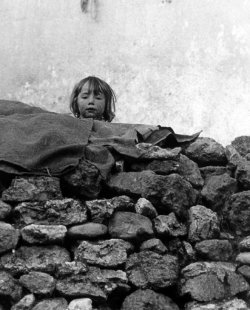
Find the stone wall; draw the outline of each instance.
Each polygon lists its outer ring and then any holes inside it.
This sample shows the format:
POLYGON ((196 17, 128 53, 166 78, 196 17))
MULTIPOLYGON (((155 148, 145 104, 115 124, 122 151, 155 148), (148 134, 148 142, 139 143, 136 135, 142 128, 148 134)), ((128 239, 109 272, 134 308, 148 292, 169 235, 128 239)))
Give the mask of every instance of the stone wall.
POLYGON ((104 182, 95 166, 82 159, 77 168, 60 179, 52 176, 29 176, 17 177, 1 175, 0 226, 0 310, 72 309, 127 310, 155 309, 159 310, 176 309, 196 310, 201 309, 249 309, 250 300, 250 136, 237 138, 225 148, 211 138, 200 138, 191 144, 173 149, 164 149, 143 144, 149 151, 138 161, 118 161, 108 181, 104 182))

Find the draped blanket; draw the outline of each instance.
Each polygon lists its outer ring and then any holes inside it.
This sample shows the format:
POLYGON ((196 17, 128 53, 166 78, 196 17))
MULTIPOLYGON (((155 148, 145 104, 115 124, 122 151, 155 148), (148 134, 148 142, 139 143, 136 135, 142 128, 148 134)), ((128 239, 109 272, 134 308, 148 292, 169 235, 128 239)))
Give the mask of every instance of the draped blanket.
POLYGON ((0 100, 0 171, 13 174, 32 174, 45 175, 47 174, 59 176, 74 168, 78 163, 80 158, 84 158, 97 166, 104 178, 106 177, 114 162, 113 156, 123 156, 133 158, 139 158, 141 154, 135 146, 137 142, 146 142, 166 147, 192 141, 198 137, 199 133, 192 135, 193 136, 175 134, 173 130, 165 127, 136 124, 109 123, 87 119, 80 120, 69 115, 50 112, 19 102, 14 101, 0 100))

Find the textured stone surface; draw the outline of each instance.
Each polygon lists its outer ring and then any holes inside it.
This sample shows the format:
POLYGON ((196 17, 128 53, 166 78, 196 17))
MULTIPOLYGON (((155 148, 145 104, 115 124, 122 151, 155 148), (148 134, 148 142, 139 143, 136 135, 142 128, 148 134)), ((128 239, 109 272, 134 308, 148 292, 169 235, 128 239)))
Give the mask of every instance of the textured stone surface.
POLYGON ((210 240, 205 240, 195 244, 195 250, 197 251, 197 255, 204 260, 223 261, 227 261, 232 257, 233 251, 231 243, 227 240, 223 240, 214 239, 210 240))
POLYGON ((114 291, 118 289, 122 292, 123 291, 127 292, 129 290, 129 286, 127 284, 128 280, 125 272, 118 270, 102 269, 94 267, 90 267, 88 272, 85 274, 74 275, 62 278, 57 281, 56 288, 57 292, 64 296, 73 297, 85 297, 90 298, 95 301, 102 303, 106 301, 107 297, 114 291))
POLYGON ((206 183, 201 192, 202 198, 204 202, 205 205, 213 210, 218 210, 223 207, 224 204, 227 198, 232 194, 236 192, 237 188, 237 183, 235 179, 230 177, 227 173, 226 173, 222 175, 212 176, 206 181, 206 183))
POLYGON ((236 260, 235 258, 236 262, 243 264, 250 265, 250 252, 241 252, 243 253, 239 253, 236 258, 236 260))
POLYGON ((100 192, 102 187, 101 184, 102 178, 100 173, 97 167, 86 160, 80 159, 79 163, 75 169, 71 172, 64 175, 63 178, 66 188, 66 190, 79 196, 84 196, 92 199, 97 197, 100 192))
POLYGON ((199 166, 216 165, 223 165, 227 163, 227 160, 225 155, 225 151, 224 147, 213 139, 205 137, 197 138, 194 142, 189 145, 185 151, 186 156, 188 157, 199 164, 199 166))
POLYGON ((9 298, 13 301, 17 301, 16 302, 20 300, 22 296, 22 288, 16 279, 13 278, 9 273, 4 271, 0 271, 0 296, 3 296, 0 298, 9 298))
POLYGON ((246 156, 249 152, 250 154, 250 136, 238 136, 240 137, 236 137, 231 143, 234 147, 242 156, 246 156))
POLYGON ((192 186, 196 188, 200 188, 204 185, 204 181, 202 177, 198 166, 197 163, 196 163, 184 155, 181 155, 180 158, 180 162, 179 166, 178 171, 177 173, 184 177, 186 180, 190 182, 192 186))
POLYGON ((151 202, 144 198, 139 198, 135 206, 135 209, 136 213, 140 214, 147 217, 151 219, 155 218, 158 214, 156 210, 152 204, 151 202))
POLYGON ((44 246, 40 247, 36 246, 31 247, 23 246, 17 250, 13 253, 8 253, 0 257, 0 265, 6 270, 15 275, 18 274, 28 273, 30 271, 38 271, 52 273, 54 272, 57 265, 64 262, 70 261, 70 255, 68 251, 64 248, 57 246, 44 246))
POLYGON ((28 274, 26 274, 20 277, 19 282, 32 293, 40 295, 49 296, 51 296, 55 288, 55 286, 56 282, 54 278, 48 274, 41 272, 31 272, 28 274))
POLYGON ((137 241, 143 241, 150 238, 154 235, 152 226, 152 222, 146 217, 142 215, 130 212, 116 212, 112 218, 109 223, 109 233, 112 238, 118 238, 126 240, 137 241))
POLYGON ((75 299, 70 302, 68 306, 68 310, 92 310, 92 300, 88 298, 82 298, 78 299, 75 299))
POLYGON ((250 251, 250 236, 246 236, 246 237, 242 239, 238 245, 239 249, 242 251, 250 251))
POLYGON ((179 265, 182 268, 188 264, 196 260, 196 254, 191 244, 185 241, 183 241, 178 238, 174 238, 170 240, 169 240, 167 244, 168 250, 168 254, 174 255, 174 256, 178 257, 179 265))
POLYGON ((168 250, 167 248, 160 239, 154 238, 152 239, 150 239, 143 242, 140 247, 140 251, 148 251, 148 250, 161 254, 165 254, 168 250))
POLYGON ((74 226, 68 229, 67 236, 72 239, 88 239, 101 238, 107 235, 108 227, 105 225, 99 223, 89 222, 81 225, 74 226))
POLYGON ((173 173, 178 173, 178 171, 179 165, 180 165, 178 160, 173 160, 167 159, 169 160, 153 160, 149 162, 148 161, 144 162, 135 162, 131 164, 130 170, 133 171, 137 171, 150 170, 156 173, 157 174, 163 175, 167 175, 173 173))
POLYGON ((223 209, 223 217, 224 219, 232 230, 238 235, 240 235, 245 236, 250 234, 250 228, 249 224, 250 220, 250 191, 244 191, 232 195, 230 196, 223 209))
POLYGON ((64 225, 66 226, 76 224, 80 224, 86 222, 87 218, 87 210, 85 205, 80 201, 69 198, 67 199, 57 200, 53 200, 45 202, 28 202, 20 203, 14 210, 14 219, 16 224, 21 227, 31 224, 56 225, 64 225))
POLYGON ((55 274, 57 278, 61 278, 67 276, 82 274, 84 274, 87 272, 88 268, 86 264, 78 261, 69 261, 71 262, 66 262, 60 263, 56 266, 56 270, 55 274))
POLYGON ((245 161, 247 160, 243 161, 237 166, 237 170, 236 171, 235 176, 241 188, 241 189, 246 190, 250 190, 250 161, 245 161))
POLYGON ((14 202, 35 201, 45 201, 55 199, 61 199, 62 195, 60 187, 60 182, 59 178, 54 177, 40 176, 35 177, 17 177, 12 181, 11 186, 2 193, 2 200, 8 202, 14 202))
POLYGON ((191 242, 195 242, 207 239, 211 239, 218 238, 220 234, 219 221, 217 214, 211 210, 203 206, 199 205, 190 208, 189 213, 189 225, 188 238, 191 242))
POLYGON ((187 228, 185 224, 179 222, 176 217, 174 213, 173 212, 168 215, 160 215, 156 217, 153 221, 155 230, 157 235, 161 236, 170 237, 178 237, 185 236, 187 233, 187 228))
POLYGON ((246 265, 244 265, 240 266, 237 270, 237 272, 241 274, 248 282, 249 284, 250 278, 250 266, 246 265))
POLYGON ((86 262, 91 265, 95 265, 105 267, 117 267, 125 263, 127 258, 128 253, 129 253, 133 250, 133 246, 129 242, 119 239, 111 239, 107 240, 95 242, 82 241, 78 247, 74 252, 75 260, 78 261, 86 262))
POLYGON ((162 294, 154 292, 154 291, 149 289, 143 290, 139 289, 134 292, 125 298, 124 302, 123 302, 121 310, 144 310, 148 309, 157 310, 179 310, 179 307, 168 297, 162 294))
POLYGON ((242 299, 234 298, 234 299, 227 301, 212 303, 203 304, 195 302, 189 303, 187 306, 186 304, 185 310, 247 310, 249 309, 246 302, 243 300, 242 299))
POLYGON ((0 254, 12 249, 15 249, 18 242, 19 238, 20 235, 19 230, 16 229, 10 224, 3 222, 0 221, 0 254))
POLYGON ((67 310, 68 303, 67 303, 66 299, 62 298, 47 298, 49 299, 45 299, 39 302, 34 306, 32 310, 67 310))
POLYGON ((182 296, 187 294, 194 300, 201 302, 207 302, 215 300, 219 300, 232 297, 241 292, 245 292, 249 290, 249 286, 245 279, 241 275, 236 273, 235 270, 236 269, 234 265, 229 263, 220 263, 196 262, 198 263, 193 263, 185 267, 181 272, 182 277, 180 284, 180 292, 182 296))
POLYGON ((130 282, 138 288, 143 288, 141 289, 150 288, 156 290, 174 285, 177 281, 179 269, 177 257, 168 254, 162 255, 156 253, 151 251, 144 251, 130 255, 126 263, 126 271, 130 282))
POLYGON ((115 211, 134 211, 134 204, 132 200, 132 199, 127 196, 123 195, 124 196, 118 196, 111 199, 100 199, 98 200, 86 201, 86 205, 88 210, 89 211, 91 216, 91 220, 94 222, 101 223, 108 223, 108 221, 115 211))
POLYGON ((25 226, 21 231, 22 238, 28 243, 31 244, 62 244, 66 235, 67 230, 65 226, 61 225, 44 225, 30 224, 32 225, 25 226))
POLYGON ((34 294, 29 294, 25 296, 20 300, 20 301, 11 307, 11 310, 30 310, 32 309, 34 305, 36 300, 34 294))
POLYGON ((234 171, 241 162, 245 160, 244 159, 239 153, 232 145, 227 145, 225 149, 225 153, 228 161, 228 167, 232 170, 234 171))
POLYGON ((172 149, 162 148, 158 146, 150 144, 151 143, 138 143, 136 146, 139 151, 141 152, 140 159, 178 159, 180 155, 181 149, 182 148, 178 147, 172 149))
POLYGON ((203 178, 205 182, 207 178, 208 180, 211 176, 220 175, 227 173, 231 176, 231 172, 230 171, 227 167, 221 166, 208 166, 204 167, 200 167, 201 176, 203 177, 203 178))
POLYGON ((10 215, 12 208, 9 204, 6 203, 1 200, 0 201, 0 221, 5 219, 10 215))

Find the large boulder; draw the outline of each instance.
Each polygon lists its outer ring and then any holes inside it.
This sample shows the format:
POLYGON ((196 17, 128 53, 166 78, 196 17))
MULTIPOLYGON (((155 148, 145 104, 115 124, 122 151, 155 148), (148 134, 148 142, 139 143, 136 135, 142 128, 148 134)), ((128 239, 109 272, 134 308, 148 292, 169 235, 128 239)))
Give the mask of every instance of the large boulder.
POLYGON ((110 199, 101 199, 86 201, 86 206, 90 214, 91 219, 93 222, 107 224, 110 218, 111 218, 115 211, 134 211, 134 204, 131 198, 127 196, 123 195, 124 196, 120 196, 114 197, 110 199))
POLYGON ((80 159, 79 163, 73 171, 69 172, 63 176, 63 189, 67 192, 69 192, 78 196, 83 196, 92 199, 98 197, 102 187, 101 184, 102 178, 100 172, 96 166, 88 161, 84 160, 85 159, 80 159))
POLYGON ((221 208, 222 208, 225 202, 228 197, 229 196, 237 191, 237 183, 235 179, 230 177, 227 173, 226 173, 222 175, 212 176, 207 180, 201 192, 202 198, 204 202, 205 205, 215 211, 217 211, 221 208))
POLYGON ((31 271, 39 271, 47 273, 51 273, 55 272, 56 266, 67 261, 71 261, 70 254, 66 249, 58 246, 46 246, 40 247, 36 246, 30 247, 26 246, 22 246, 14 252, 16 253, 7 253, 0 257, 0 267, 8 271, 12 274, 15 275, 27 273, 31 271))
POLYGON ((60 187, 60 182, 59 178, 54 177, 40 176, 35 177, 31 176, 29 177, 17 177, 12 180, 11 186, 7 189, 3 191, 2 196, 2 200, 6 202, 14 202, 35 201, 44 201, 56 199, 61 199, 62 195, 60 187))
POLYGON ((200 242, 196 243, 195 248, 197 254, 200 258, 204 260, 221 261, 229 261, 231 258, 233 253, 233 249, 231 244, 228 240, 224 240, 213 239, 209 240, 204 240, 200 242))
POLYGON ((187 235, 187 229, 186 225, 178 221, 174 213, 173 212, 168 215, 160 215, 156 217, 153 221, 155 230, 157 235, 161 237, 182 237, 186 235, 187 235))
POLYGON ((133 246, 129 242, 119 239, 110 239, 96 242, 82 241, 78 247, 74 251, 74 256, 76 261, 85 262, 89 264, 104 267, 118 267, 122 265, 126 262, 128 254, 133 250, 133 246))
POLYGON ((16 229, 10 224, 3 222, 0 221, 0 254, 9 251, 7 250, 15 249, 17 245, 19 238, 20 234, 19 230, 16 229))
POLYGON ((30 291, 32 293, 42 296, 51 296, 55 288, 56 282, 54 278, 48 274, 47 273, 37 272, 31 272, 28 274, 22 275, 19 280, 20 284, 30 291))
POLYGON ((240 293, 245 292, 249 290, 249 286, 247 282, 241 275, 236 273, 236 266, 232 264, 228 263, 215 262, 211 263, 205 262, 198 262, 190 264, 181 270, 180 290, 180 294, 186 296, 186 295, 190 296, 192 300, 195 300, 201 302, 207 302, 215 300, 221 300, 232 297, 240 293))
POLYGON ((203 167, 200 167, 201 176, 202 176, 206 184, 206 180, 207 180, 212 176, 218 175, 222 175, 226 173, 228 173, 231 177, 231 173, 228 167, 220 166, 207 166, 203 167))
POLYGON ((236 150, 244 157, 245 156, 249 153, 250 153, 250 136, 238 136, 240 137, 236 137, 231 143, 236 150))
POLYGON ((70 302, 67 310, 92 310, 92 300, 89 298, 78 298, 80 299, 75 299, 70 302))
POLYGON ((167 175, 173 173, 178 173, 178 170, 180 165, 178 160, 175 160, 170 159, 166 160, 155 160, 143 162, 144 161, 134 162, 132 163, 130 169, 130 171, 136 171, 138 172, 146 170, 150 170, 156 173, 157 174, 163 175, 167 175))
POLYGON ((199 205, 190 208, 189 213, 189 221, 188 240, 191 242, 195 242, 207 239, 211 239, 218 238, 220 234, 220 230, 219 221, 217 214, 211 210, 203 206, 199 205))
POLYGON ((189 158, 194 161, 200 166, 217 165, 217 166, 221 165, 225 165, 227 162, 225 151, 224 147, 213 139, 205 137, 201 137, 197 139, 192 143, 185 149, 185 155, 189 158))
POLYGON ((25 226, 21 231, 21 233, 23 240, 30 244, 62 244, 66 235, 67 231, 66 227, 62 225, 44 225, 30 224, 32 225, 25 226))
POLYGON ((107 299, 110 294, 117 290, 121 293, 126 292, 131 288, 127 285, 128 280, 125 272, 120 270, 102 269, 95 267, 90 267, 86 274, 82 274, 67 276, 62 278, 57 281, 56 287, 56 291, 62 296, 73 298, 79 297, 83 297, 90 298, 94 301, 100 303, 104 303, 107 299))
POLYGON ((49 299, 44 299, 36 304, 32 309, 33 310, 67 310, 68 303, 67 303, 66 299, 62 298, 47 298, 49 299))
POLYGON ((166 254, 162 255, 151 251, 142 251, 142 252, 131 254, 128 259, 126 263, 126 272, 128 276, 129 281, 135 286, 142 289, 150 288, 156 290, 167 288, 177 283, 179 268, 178 260, 176 256, 166 254))
POLYGON ((153 290, 147 289, 143 290, 139 289, 134 292, 126 297, 122 305, 122 306, 121 310, 133 310, 131 309, 138 310, 154 309, 161 310, 179 310, 179 307, 168 297, 162 294, 154 292, 153 290))
POLYGON ((223 209, 223 218, 227 225, 238 235, 242 236, 246 236, 250 234, 250 228, 249 224, 250 220, 250 190, 246 191, 242 192, 236 193, 230 196, 223 209))
POLYGON ((68 229, 67 236, 68 237, 71 239, 92 239, 101 238, 107 235, 108 229, 106 225, 98 223, 90 222, 84 224, 73 226, 68 229))
POLYGON ((20 300, 22 296, 22 288, 16 279, 13 278, 12 275, 5 271, 1 271, 0 269, 0 296, 2 296, 1 298, 5 299, 6 298, 16 302, 20 300))
POLYGON ((166 254, 168 250, 167 248, 160 239, 154 238, 147 240, 143 242, 142 243, 140 246, 140 251, 151 251, 155 252, 159 254, 166 254))
POLYGON ((130 241, 143 241, 152 237, 154 234, 152 226, 150 219, 142 215, 130 212, 116 212, 112 218, 109 223, 109 233, 112 238, 118 238, 130 241))
MULTIPOLYGON (((34 294, 30 294, 26 295, 18 302, 11 307, 11 310, 29 310, 33 309, 33 307, 36 301, 34 294)), ((1 306, 0 308, 1 310, 1 306)))
POLYGON ((66 198, 68 199, 56 200, 51 200, 44 202, 24 202, 19 204, 14 210, 14 220, 17 225, 21 227, 31 224, 50 225, 64 225, 66 226, 76 224, 81 224, 87 221, 87 210, 85 204, 76 199, 66 198))

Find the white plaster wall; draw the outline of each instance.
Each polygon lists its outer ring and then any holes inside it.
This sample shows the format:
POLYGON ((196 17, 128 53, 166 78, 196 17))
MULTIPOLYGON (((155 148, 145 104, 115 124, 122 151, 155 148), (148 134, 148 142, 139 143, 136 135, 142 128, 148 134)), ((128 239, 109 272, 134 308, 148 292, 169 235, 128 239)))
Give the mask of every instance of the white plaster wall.
POLYGON ((203 136, 210 136, 225 145, 238 135, 250 135, 250 0, 89 0, 89 12, 85 15, 80 9, 80 0, 0 0, 0 70, 1 74, 0 97, 18 100, 59 112, 68 112, 68 99, 74 84, 87 75, 96 75, 108 81, 118 96, 116 122, 159 124, 172 127, 176 132, 190 134, 203 129, 203 136))

